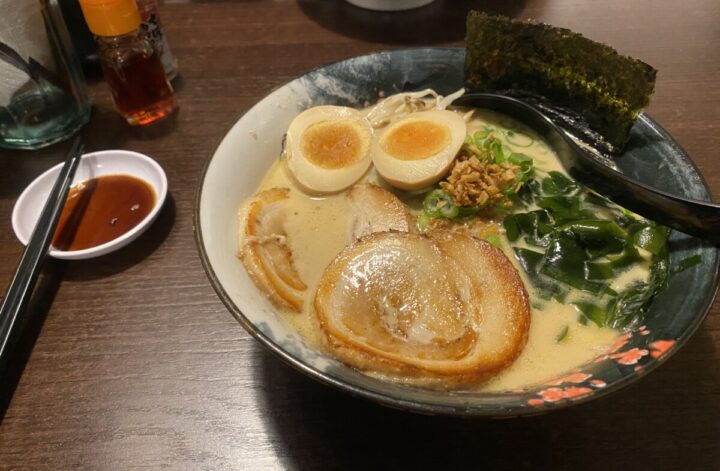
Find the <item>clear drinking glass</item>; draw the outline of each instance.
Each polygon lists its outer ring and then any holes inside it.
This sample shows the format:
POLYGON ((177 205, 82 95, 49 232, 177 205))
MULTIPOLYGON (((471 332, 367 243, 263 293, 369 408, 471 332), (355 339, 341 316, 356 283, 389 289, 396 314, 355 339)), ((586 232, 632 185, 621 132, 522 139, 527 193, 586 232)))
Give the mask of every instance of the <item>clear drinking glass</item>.
POLYGON ((79 61, 74 53, 71 40, 61 13, 57 0, 28 1, 0 0, 0 61, 0 148, 15 148, 34 149, 46 146, 70 137, 89 120, 91 107, 79 61))

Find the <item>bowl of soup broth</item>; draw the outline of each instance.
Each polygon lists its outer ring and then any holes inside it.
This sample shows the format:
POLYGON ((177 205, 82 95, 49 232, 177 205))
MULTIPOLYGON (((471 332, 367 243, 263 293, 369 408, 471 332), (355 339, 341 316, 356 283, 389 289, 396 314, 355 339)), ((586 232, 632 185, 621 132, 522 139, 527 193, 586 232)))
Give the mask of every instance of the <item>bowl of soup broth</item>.
MULTIPOLYGON (((562 168, 551 145, 523 122, 491 110, 454 107, 451 102, 462 93, 464 50, 451 47, 394 51, 353 58, 311 71, 269 94, 245 113, 226 134, 206 165, 197 194, 195 211, 197 244, 210 281, 227 308, 250 333, 283 360, 317 380, 386 405, 426 413, 483 416, 518 416, 556 410, 613 392, 657 367, 684 343, 700 325, 713 300, 718 282, 718 250, 690 236, 670 231, 619 206, 571 179, 562 168)), ((632 132, 630 144, 617 162, 618 168, 642 182, 698 199, 709 200, 709 191, 688 156, 654 120, 641 114, 632 132)))

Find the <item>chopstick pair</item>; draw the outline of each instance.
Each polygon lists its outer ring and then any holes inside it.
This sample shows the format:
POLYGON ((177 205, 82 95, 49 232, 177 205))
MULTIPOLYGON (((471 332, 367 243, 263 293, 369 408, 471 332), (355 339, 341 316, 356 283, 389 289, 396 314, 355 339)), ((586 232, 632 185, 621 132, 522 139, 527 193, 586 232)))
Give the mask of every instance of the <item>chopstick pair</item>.
POLYGON ((73 143, 63 166, 48 197, 5 296, 0 307, 0 367, 4 364, 10 353, 10 341, 18 327, 18 317, 26 308, 38 278, 67 197, 69 190, 83 153, 83 147, 78 136, 73 143))

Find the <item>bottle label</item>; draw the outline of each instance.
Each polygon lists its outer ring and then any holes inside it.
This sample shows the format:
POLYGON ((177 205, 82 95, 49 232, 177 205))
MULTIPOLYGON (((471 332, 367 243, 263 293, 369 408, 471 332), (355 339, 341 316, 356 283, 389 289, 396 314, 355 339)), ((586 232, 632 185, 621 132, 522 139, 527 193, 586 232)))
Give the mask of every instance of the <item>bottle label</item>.
POLYGON ((177 61, 172 54, 165 36, 163 33, 157 9, 157 3, 153 0, 136 0, 142 21, 141 27, 152 44, 157 54, 160 58, 166 74, 169 79, 173 79, 177 74, 177 61))

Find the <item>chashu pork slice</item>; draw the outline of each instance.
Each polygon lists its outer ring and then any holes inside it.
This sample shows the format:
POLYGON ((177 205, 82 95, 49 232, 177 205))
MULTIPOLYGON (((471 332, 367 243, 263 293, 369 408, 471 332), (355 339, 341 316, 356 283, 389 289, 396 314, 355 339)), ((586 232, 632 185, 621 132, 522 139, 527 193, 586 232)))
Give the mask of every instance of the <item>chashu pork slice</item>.
POLYGON ((530 323, 530 310, 527 294, 518 273, 503 253, 488 243, 462 234, 439 231, 430 236, 395 232, 375 233, 346 248, 324 272, 314 299, 314 308, 327 348, 340 360, 359 369, 415 384, 436 387, 455 387, 480 381, 497 373, 511 364, 525 347, 530 323))
POLYGON ((374 184, 362 183, 354 186, 345 197, 348 203, 348 242, 351 243, 370 233, 391 231, 410 232, 414 224, 412 218, 404 204, 392 193, 374 184))
POLYGON ((289 196, 289 188, 274 188, 259 193, 243 204, 239 211, 239 246, 238 255, 256 286, 278 307, 297 312, 301 312, 304 302, 304 298, 307 287, 298 274, 293 262, 293 255, 287 244, 287 234, 285 229, 286 213, 285 204, 289 196))

